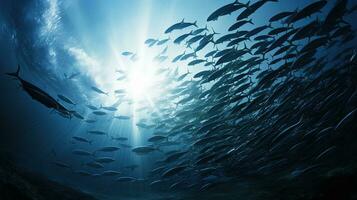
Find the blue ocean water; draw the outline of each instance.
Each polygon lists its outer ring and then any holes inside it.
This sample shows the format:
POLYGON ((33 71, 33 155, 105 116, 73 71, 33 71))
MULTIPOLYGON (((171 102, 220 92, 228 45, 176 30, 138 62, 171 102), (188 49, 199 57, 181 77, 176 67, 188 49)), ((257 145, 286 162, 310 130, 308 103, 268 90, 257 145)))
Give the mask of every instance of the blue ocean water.
MULTIPOLYGON (((157 167, 157 162, 163 159, 168 151, 189 149, 187 145, 181 144, 165 147, 147 155, 137 155, 131 148, 152 145, 148 140, 158 131, 152 128, 141 127, 139 123, 148 124, 159 124, 150 120, 151 114, 160 110, 168 99, 162 98, 169 94, 162 79, 156 72, 158 66, 167 67, 172 75, 177 70, 180 75, 189 71, 192 75, 205 69, 204 66, 187 67, 188 61, 174 63, 170 62, 174 57, 182 53, 191 53, 192 49, 172 44, 173 39, 190 31, 182 30, 168 34, 163 33, 171 25, 181 21, 196 22, 199 27, 205 27, 218 33, 217 37, 228 33, 227 28, 235 22, 237 13, 221 17, 216 21, 207 22, 207 17, 218 8, 233 2, 229 0, 138 0, 126 1, 122 0, 94 1, 20 0, 16 1, 2 0, 0 4, 0 74, 16 71, 17 65, 21 65, 20 76, 48 93, 69 110, 75 110, 83 119, 76 117, 67 119, 52 110, 45 107, 33 99, 20 88, 19 82, 5 75, 0 75, 1 104, 0 102, 1 151, 11 156, 17 166, 42 175, 57 182, 90 194, 99 199, 134 199, 185 198, 187 191, 167 189, 165 184, 154 188, 149 184, 156 179, 150 178, 150 172, 157 167), (117 182, 113 176, 97 176, 106 170, 115 170, 121 173, 119 177, 134 177, 139 180, 132 182, 117 182), (97 169, 86 165, 97 157, 111 157, 116 161, 103 164, 105 168, 97 169), (170 39, 168 44, 151 48, 144 43, 148 38, 159 39, 170 39), (160 63, 153 58, 168 46, 168 60, 160 63), (120 150, 113 152, 99 152, 100 147, 120 146, 120 150), (80 149, 95 154, 88 157, 75 155, 73 151, 80 149), (121 54, 126 51, 133 52, 137 57, 136 62, 121 54), (93 105, 107 114, 98 116, 88 105, 93 105), (114 90, 125 89, 127 97, 118 97, 114 90), (54 162, 70 164, 70 169, 57 167, 54 162), (128 77, 123 80, 116 80, 121 76, 119 71, 124 70, 128 77), (74 136, 87 138, 91 143, 77 141, 74 136), (75 105, 66 102, 57 95, 62 95, 73 101, 75 105), (103 131, 106 135, 91 134, 87 131, 103 131), (91 87, 95 87, 110 94, 100 94, 91 87), (115 119, 114 116, 127 116, 131 119, 115 119), (83 170, 91 175, 86 177, 78 172, 83 170), (118 141, 112 138, 124 137, 128 140, 118 141), (102 107, 114 107, 118 110, 111 111, 102 107)), ((294 1, 282 0, 277 3, 267 3, 253 15, 254 25, 245 25, 248 28, 265 25, 268 18, 282 11, 300 9, 312 1, 300 0, 294 1)), ((216 48, 212 43, 198 54, 201 56, 216 48)), ((354 13, 345 18, 355 31, 354 13)), ((325 15, 335 4, 329 2, 319 15, 325 15)), ((222 199, 228 198, 230 192, 235 193, 234 189, 230 188, 222 193, 222 199)), ((244 188, 254 183, 237 181, 236 184, 244 188)), ((305 24, 316 16, 296 22, 296 26, 305 24)), ((195 180, 186 179, 184 184, 188 185, 195 180)), ((211 175, 208 180, 218 178, 211 175)), ((195 140, 189 137, 181 140, 195 140)), ((350 1, 351 6, 356 2, 350 1)), ((164 114, 161 119, 168 117, 164 114)), ((253 43, 247 40, 248 45, 253 43)), ((338 48, 331 50, 337 52, 338 48)))

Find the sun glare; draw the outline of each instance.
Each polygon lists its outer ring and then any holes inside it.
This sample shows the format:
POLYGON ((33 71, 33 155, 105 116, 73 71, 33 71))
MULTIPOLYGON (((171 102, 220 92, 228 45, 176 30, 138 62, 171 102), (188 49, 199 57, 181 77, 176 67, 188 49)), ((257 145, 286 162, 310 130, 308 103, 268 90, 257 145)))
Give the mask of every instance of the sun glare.
POLYGON ((135 62, 130 67, 127 72, 127 81, 126 88, 127 94, 131 100, 132 99, 134 103, 142 101, 146 101, 151 102, 152 98, 155 94, 154 93, 155 89, 153 88, 157 79, 154 72, 155 63, 153 62, 152 58, 147 55, 141 57, 135 62))
POLYGON ((130 70, 129 74, 128 75, 128 86, 127 90, 128 94, 132 99, 133 101, 137 101, 145 99, 150 98, 150 87, 152 87, 153 83, 153 77, 151 77, 150 73, 138 66, 137 65, 134 69, 130 70))

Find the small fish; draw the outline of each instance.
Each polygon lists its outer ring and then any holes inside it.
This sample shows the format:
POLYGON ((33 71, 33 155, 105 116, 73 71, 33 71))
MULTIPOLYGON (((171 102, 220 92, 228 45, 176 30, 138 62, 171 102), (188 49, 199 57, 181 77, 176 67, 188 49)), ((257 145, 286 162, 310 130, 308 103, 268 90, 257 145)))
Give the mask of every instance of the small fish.
POLYGON ((83 120, 84 118, 82 115, 75 111, 72 112, 72 113, 74 117, 75 117, 79 119, 83 120))
POLYGON ((294 15, 288 23, 293 23, 305 18, 306 17, 310 16, 315 13, 320 11, 327 3, 327 1, 325 0, 322 0, 315 2, 305 7, 300 11, 295 14, 294 15))
POLYGON ((116 107, 112 106, 102 106, 99 108, 101 108, 108 111, 117 111, 118 109, 116 107))
POLYGON ((83 176, 92 176, 92 174, 86 171, 80 170, 76 171, 75 172, 75 173, 80 175, 83 176))
POLYGON ((108 93, 103 91, 103 90, 100 89, 96 87, 92 86, 91 89, 95 92, 99 94, 101 94, 108 95, 108 93))
POLYGON ((197 35, 205 31, 209 31, 207 25, 203 28, 200 28, 193 31, 192 30, 192 35, 197 35))
POLYGON ((73 150, 72 153, 76 155, 85 156, 92 156, 93 154, 87 151, 79 149, 75 149, 77 150, 73 150))
POLYGON ((122 141, 126 141, 129 139, 126 137, 111 137, 112 140, 122 141))
POLYGON ((125 120, 129 120, 131 117, 130 116, 120 115, 118 116, 114 116, 114 119, 125 120))
POLYGON ((103 172, 102 171, 101 176, 116 176, 121 174, 119 171, 109 170, 103 172))
POLYGON ((109 146, 107 147, 103 147, 97 150, 96 151, 96 152, 100 151, 101 152, 114 152, 119 150, 121 148, 117 147, 109 146))
POLYGON ((96 135, 107 135, 107 133, 103 131, 95 130, 86 131, 88 132, 88 133, 96 135))
POLYGON ((174 167, 169 169, 162 174, 162 178, 167 178, 175 175, 181 172, 187 168, 187 166, 176 166, 178 167, 174 167))
POLYGON ((158 41, 157 44, 158 46, 159 44, 159 46, 164 44, 168 42, 170 39, 171 38, 166 38, 168 39, 163 39, 158 41))
POLYGON ((223 16, 228 15, 238 10, 247 6, 247 5, 241 3, 237 0, 234 1, 234 2, 221 7, 214 11, 207 19, 207 21, 212 21, 216 20, 220 17, 223 16))
POLYGON ((125 56, 129 56, 135 54, 132 52, 126 51, 121 53, 123 54, 121 55, 125 56))
POLYGON ((95 112, 91 112, 96 115, 102 115, 100 116, 105 115, 108 113, 101 111, 93 111, 95 112))
POLYGON ((90 162, 85 164, 87 165, 87 166, 92 168, 99 169, 104 168, 104 165, 101 164, 97 162, 90 162))
POLYGON ((57 161, 55 161, 52 163, 58 167, 69 169, 71 169, 71 166, 63 162, 57 161))
POLYGON ((76 72, 78 73, 74 73, 68 76, 65 74, 65 78, 69 79, 70 80, 75 78, 81 74, 80 72, 76 72))
POLYGON ((72 100, 67 97, 66 97, 63 95, 60 94, 56 96, 60 97, 59 98, 67 103, 74 105, 76 105, 72 100))
POLYGON ((77 141, 85 143, 92 144, 93 141, 91 141, 83 137, 75 136, 72 137, 72 138, 77 141))
POLYGON ((110 163, 115 161, 115 159, 110 157, 97 157, 99 158, 95 158, 94 160, 99 163, 110 163))
POLYGON ((154 147, 148 146, 139 146, 141 147, 136 147, 132 149, 132 152, 136 153, 138 155, 145 155, 153 152, 158 150, 159 149, 154 147))
POLYGON ((192 23, 188 22, 184 22, 184 18, 182 21, 171 26, 167 29, 165 30, 165 34, 171 33, 172 31, 176 30, 180 30, 188 27, 193 26, 197 27, 197 21, 196 21, 192 23))
POLYGON ((92 105, 86 105, 89 109, 94 110, 98 110, 98 108, 92 105))
POLYGON ((122 94, 126 93, 126 90, 124 89, 118 89, 113 92, 117 94, 122 94))
POLYGON ((167 140, 167 136, 156 135, 151 137, 148 139, 148 142, 155 142, 153 143, 165 140, 167 140))
POLYGON ((191 35, 192 35, 192 31, 186 34, 184 34, 175 39, 174 42, 175 44, 179 44, 184 40, 191 35))
POLYGON ((133 177, 120 177, 118 178, 114 181, 121 182, 133 182, 137 180, 137 178, 133 177))

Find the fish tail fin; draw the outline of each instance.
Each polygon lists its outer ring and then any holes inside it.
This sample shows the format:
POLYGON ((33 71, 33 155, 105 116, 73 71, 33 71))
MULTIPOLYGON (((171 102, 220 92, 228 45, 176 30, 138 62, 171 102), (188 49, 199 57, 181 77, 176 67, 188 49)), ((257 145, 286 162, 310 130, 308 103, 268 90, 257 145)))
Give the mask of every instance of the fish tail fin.
POLYGON ((208 25, 206 23, 205 28, 205 30, 208 31, 209 29, 208 30, 208 25))
POLYGON ((245 41, 244 43, 244 50, 249 50, 249 48, 247 48, 245 41))
POLYGON ((217 34, 221 34, 216 32, 215 31, 213 28, 214 27, 211 27, 213 34, 213 35, 217 34))
POLYGON ((198 28, 197 21, 197 19, 193 24, 194 26, 198 28))
POLYGON ((7 73, 6 72, 7 75, 12 76, 18 78, 19 78, 20 66, 19 64, 16 71, 17 72, 7 73))
MULTIPOLYGON (((254 25, 253 20, 254 19, 249 19, 248 22, 249 23, 253 25, 254 25)), ((272 24, 269 24, 269 28, 270 26, 272 24)))

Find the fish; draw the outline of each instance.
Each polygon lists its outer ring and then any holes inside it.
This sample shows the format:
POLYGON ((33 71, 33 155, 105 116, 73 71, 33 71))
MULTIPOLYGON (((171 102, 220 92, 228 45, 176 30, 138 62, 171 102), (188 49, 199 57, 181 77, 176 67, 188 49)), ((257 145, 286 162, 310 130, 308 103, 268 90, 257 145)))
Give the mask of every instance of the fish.
POLYGON ((115 159, 110 157, 98 157, 94 159, 96 161, 94 162, 103 163, 101 164, 106 163, 111 163, 115 161, 115 159))
POLYGON ((327 1, 325 0, 319 0, 319 1, 312 3, 308 5, 299 11, 295 14, 293 16, 289 22, 287 23, 293 23, 305 18, 306 17, 310 16, 315 13, 320 11, 327 3, 327 1))
POLYGON ((209 16, 207 19, 208 23, 210 21, 214 21, 218 19, 220 17, 226 15, 228 15, 238 10, 247 6, 247 5, 240 3, 238 0, 234 1, 234 2, 221 7, 216 10, 211 14, 209 16))
POLYGON ((189 47, 190 48, 192 44, 193 44, 201 40, 208 35, 197 35, 193 37, 188 40, 187 40, 186 44, 188 48, 189 47))
POLYGON ((179 44, 184 40, 191 35, 192 35, 192 30, 191 32, 184 34, 176 38, 174 41, 175 44, 179 44))
POLYGON ((99 175, 104 176, 117 176, 121 174, 121 172, 112 170, 107 170, 103 172, 99 175))
POLYGON ((159 142, 165 140, 167 140, 167 137, 166 136, 157 135, 150 137, 148 140, 148 142, 159 142))
POLYGON ((164 39, 157 41, 156 45, 157 44, 158 45, 162 45, 166 43, 171 39, 169 38, 165 38, 167 39, 164 39))
POLYGON ((84 120, 84 117, 82 115, 75 111, 72 112, 72 113, 74 117, 75 117, 81 120, 84 120))
POLYGON ((91 130, 87 131, 88 133, 96 135, 107 135, 107 133, 103 131, 95 130, 91 130))
POLYGON ((202 63, 207 61, 204 59, 197 59, 195 60, 194 60, 188 63, 188 66, 192 66, 202 63))
POLYGON ((102 106, 99 108, 109 111, 117 111, 118 109, 114 106, 102 106))
POLYGON ((121 55, 126 56, 130 56, 134 54, 133 52, 125 51, 121 53, 123 54, 121 55))
POLYGON ((93 110, 97 110, 100 109, 92 105, 86 105, 89 109, 93 110))
POLYGON ((72 74, 68 76, 65 74, 64 74, 66 79, 71 80, 75 78, 81 74, 80 72, 74 72, 76 73, 72 73, 72 74))
POLYGON ((122 141, 126 141, 129 139, 126 137, 111 137, 112 140, 122 141))
POLYGON ((146 40, 145 41, 144 43, 150 46, 154 45, 157 41, 158 43, 158 40, 156 39, 150 38, 146 40))
POLYGON ((95 152, 99 152, 97 151, 104 152, 114 152, 120 150, 120 148, 118 147, 110 146, 106 146, 108 147, 103 147, 96 150, 95 152))
POLYGON ((113 92, 116 94, 122 94, 126 93, 126 90, 124 89, 118 89, 113 92))
POLYGON ((209 31, 208 30, 207 24, 204 28, 199 28, 193 31, 192 30, 192 35, 197 35, 205 31, 209 31))
POLYGON ((271 2, 278 2, 278 0, 262 0, 258 1, 248 6, 246 6, 245 10, 240 13, 236 19, 238 21, 248 17, 255 12, 260 8, 266 3, 270 1, 271 2))
POLYGON ((71 169, 71 166, 69 164, 59 161, 54 161, 53 164, 58 167, 67 169, 71 169))
POLYGON ((91 141, 83 137, 77 136, 72 136, 73 139, 77 141, 85 143, 92 144, 93 141, 91 141))
POLYGON ((104 168, 104 165, 101 164, 97 162, 89 162, 85 164, 87 165, 86 166, 96 169, 99 169, 104 168))
POLYGON ((228 31, 233 31, 238 29, 244 25, 246 24, 250 24, 254 25, 254 22, 253 24, 252 19, 248 20, 241 20, 236 22, 236 23, 229 27, 228 31))
POLYGON ((100 116, 108 114, 106 112, 100 111, 93 111, 92 113, 96 115, 100 115, 100 116))
POLYGON ((83 176, 94 176, 92 174, 86 171, 80 170, 75 171, 76 174, 83 176))
POLYGON ((283 11, 285 12, 281 12, 273 16, 269 19, 269 22, 273 22, 284 19, 285 18, 296 14, 296 12, 294 11, 283 11))
POLYGON ((108 93, 103 91, 103 90, 100 89, 94 86, 91 87, 92 91, 93 91, 99 94, 103 94, 108 96, 108 93))
POLYGON ((167 178, 175 175, 181 172, 187 168, 189 166, 176 166, 178 167, 174 167, 169 169, 164 172, 163 171, 162 178, 167 178))
POLYGON ((158 151, 158 148, 153 147, 149 146, 138 146, 140 147, 136 147, 132 149, 132 152, 136 153, 138 155, 145 155, 153 152, 158 151))
POLYGON ((185 20, 183 19, 182 21, 174 24, 168 28, 166 29, 164 33, 166 34, 170 33, 175 30, 179 30, 192 26, 198 27, 197 25, 197 21, 196 21, 192 23, 183 21, 185 20))
POLYGON ((133 182, 137 180, 137 178, 133 177, 120 177, 115 180, 117 182, 133 182))
POLYGON ((73 154, 83 156, 91 156, 94 155, 90 152, 85 150, 80 149, 76 149, 72 151, 73 154))
POLYGON ((27 81, 23 79, 19 76, 21 66, 19 64, 16 72, 6 73, 6 75, 13 77, 19 81, 20 81, 22 89, 28 94, 35 100, 39 102, 48 108, 55 110, 55 111, 63 117, 68 118, 72 118, 73 114, 73 111, 71 111, 66 108, 57 101, 47 93, 38 87, 27 81))

